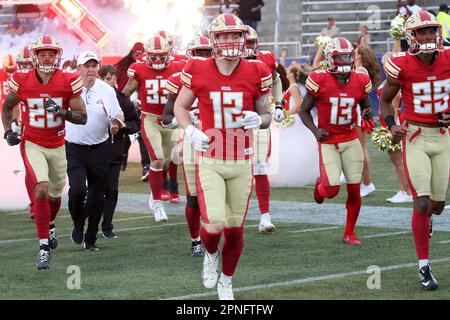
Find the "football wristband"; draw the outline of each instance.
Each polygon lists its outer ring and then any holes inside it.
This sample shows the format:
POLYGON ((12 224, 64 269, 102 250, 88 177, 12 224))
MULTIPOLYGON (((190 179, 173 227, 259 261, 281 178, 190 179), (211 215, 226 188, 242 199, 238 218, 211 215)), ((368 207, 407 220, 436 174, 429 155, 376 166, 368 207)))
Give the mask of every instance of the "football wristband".
POLYGON ((389 130, 390 130, 393 125, 396 125, 394 117, 395 116, 389 115, 384 118, 384 119, 386 123, 389 130))

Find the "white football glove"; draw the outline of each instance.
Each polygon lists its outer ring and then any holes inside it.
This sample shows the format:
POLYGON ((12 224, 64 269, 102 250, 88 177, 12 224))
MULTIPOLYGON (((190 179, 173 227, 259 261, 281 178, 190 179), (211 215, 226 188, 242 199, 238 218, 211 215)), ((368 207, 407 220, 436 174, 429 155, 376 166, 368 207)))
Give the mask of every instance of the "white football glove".
POLYGON ((244 127, 244 129, 258 129, 260 126, 262 122, 261 118, 260 117, 256 112, 250 111, 243 111, 244 117, 242 120, 242 124, 244 127))
POLYGON ((198 115, 199 113, 199 109, 196 109, 189 111, 191 119, 191 120, 196 127, 200 122, 198 115))
POLYGON ((185 134, 189 137, 190 141, 190 142, 194 148, 195 149, 201 151, 206 152, 209 147, 210 138, 204 133, 193 125, 188 125, 185 130, 185 134))
POLYGON ((172 120, 171 123, 166 125, 167 124, 162 123, 163 128, 170 129, 174 129, 178 128, 178 124, 175 116, 172 120))
POLYGON ((281 106, 276 106, 275 110, 274 119, 275 121, 280 122, 285 118, 283 110, 281 106))

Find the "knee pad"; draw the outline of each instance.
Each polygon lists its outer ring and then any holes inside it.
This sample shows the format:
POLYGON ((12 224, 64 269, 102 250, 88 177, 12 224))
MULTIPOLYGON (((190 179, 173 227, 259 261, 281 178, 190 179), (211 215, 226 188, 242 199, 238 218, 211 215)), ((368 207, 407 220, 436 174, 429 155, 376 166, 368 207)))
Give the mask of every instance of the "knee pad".
POLYGON ((254 163, 253 166, 253 175, 267 175, 268 173, 268 163, 254 163))

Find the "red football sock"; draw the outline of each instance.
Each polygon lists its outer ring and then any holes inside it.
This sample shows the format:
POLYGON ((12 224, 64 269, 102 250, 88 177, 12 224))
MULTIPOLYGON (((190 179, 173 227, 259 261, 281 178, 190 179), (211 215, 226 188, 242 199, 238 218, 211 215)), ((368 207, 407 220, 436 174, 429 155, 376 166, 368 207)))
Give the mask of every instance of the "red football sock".
POLYGON ((217 252, 221 237, 222 232, 218 233, 210 233, 203 227, 201 227, 200 231, 200 235, 202 243, 204 247, 208 253, 213 253, 217 252))
POLYGON ((360 184, 347 184, 347 192, 348 192, 346 205, 347 213, 347 217, 345 233, 346 235, 350 234, 354 234, 356 222, 359 215, 360 210, 362 202, 360 192, 360 184))
POLYGON ((223 245, 222 256, 222 271, 225 275, 229 276, 233 275, 237 266, 240 257, 244 247, 244 230, 242 226, 238 228, 225 228, 224 234, 225 236, 225 240, 223 245))
POLYGON ((161 200, 161 192, 163 184, 163 174, 162 170, 156 171, 153 170, 155 169, 150 168, 149 175, 149 182, 152 194, 153 200, 161 200))
POLYGON ((269 212, 270 195, 270 184, 269 179, 267 175, 256 175, 255 178, 255 188, 261 214, 264 214, 269 212))
POLYGON ((419 260, 428 259, 429 255, 429 217, 427 213, 414 211, 412 217, 412 233, 413 233, 416 250, 417 255, 419 260))
POLYGON ((177 180, 177 172, 178 166, 171 161, 170 162, 168 167, 168 171, 170 180, 177 180))
POLYGON ((38 239, 48 239, 49 235, 49 225, 51 213, 50 215, 50 209, 48 199, 41 199, 35 198, 35 201, 33 207, 34 214, 35 218, 34 219, 36 226, 37 231, 38 239))
POLYGON ((185 210, 185 214, 189 230, 191 237, 191 239, 195 239, 199 237, 200 231, 200 211, 198 207, 196 208, 192 208, 187 204, 186 203, 185 210))
POLYGON ((318 190, 321 196, 324 198, 330 199, 334 197, 339 193, 340 188, 339 184, 338 186, 330 186, 326 187, 321 184, 323 183, 320 183, 318 187, 318 190))
POLYGON ((61 198, 57 198, 52 200, 48 199, 49 206, 51 214, 50 222, 55 220, 61 206, 61 198))

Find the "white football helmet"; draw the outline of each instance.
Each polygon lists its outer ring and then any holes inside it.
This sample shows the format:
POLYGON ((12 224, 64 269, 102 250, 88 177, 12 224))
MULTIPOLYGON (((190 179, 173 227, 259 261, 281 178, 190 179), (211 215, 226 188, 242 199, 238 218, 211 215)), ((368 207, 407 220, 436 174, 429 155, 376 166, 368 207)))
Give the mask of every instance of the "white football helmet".
POLYGON ((26 47, 22 48, 18 54, 16 61, 17 65, 18 65, 19 69, 23 70, 26 69, 31 69, 33 66, 33 61, 30 54, 29 46, 24 46, 26 47))
POLYGON ((405 34, 407 41, 409 45, 409 51, 414 54, 423 53, 432 53, 442 49, 442 27, 437 20, 435 16, 427 11, 420 11, 410 16, 407 20, 405 24, 405 34), (430 28, 428 27, 436 28, 436 41, 429 43, 420 43, 417 38, 417 30, 424 28, 430 28))
POLYGON ((208 29, 208 35, 212 42, 213 49, 212 58, 224 57, 229 58, 242 57, 244 53, 246 30, 245 26, 241 20, 236 16, 232 14, 222 14, 213 19, 208 29), (228 33, 237 33, 241 35, 239 41, 219 41, 219 35, 228 33))
POLYGON ((186 55, 187 58, 189 59, 196 56, 207 56, 211 56, 212 49, 212 45, 211 42, 208 37, 202 36, 197 36, 189 42, 187 46, 186 55), (199 52, 204 50, 205 54, 200 55, 199 52), (209 51, 209 55, 208 54, 209 51))
POLYGON ((58 41, 54 37, 45 35, 37 38, 29 48, 31 57, 33 62, 33 66, 40 71, 44 73, 51 73, 55 71, 60 65, 62 57, 63 50, 58 41), (38 60, 38 52, 44 50, 51 50, 55 51, 56 55, 55 61, 52 66, 47 66, 38 60))
POLYGON ((255 29, 247 25, 246 26, 246 46, 245 44, 246 56, 248 58, 253 58, 258 56, 259 52, 259 44, 258 35, 255 29))
POLYGON ((351 72, 354 68, 355 53, 352 45, 346 38, 342 37, 337 37, 328 42, 327 46, 325 48, 324 53, 328 71, 334 73, 347 73, 351 72))

